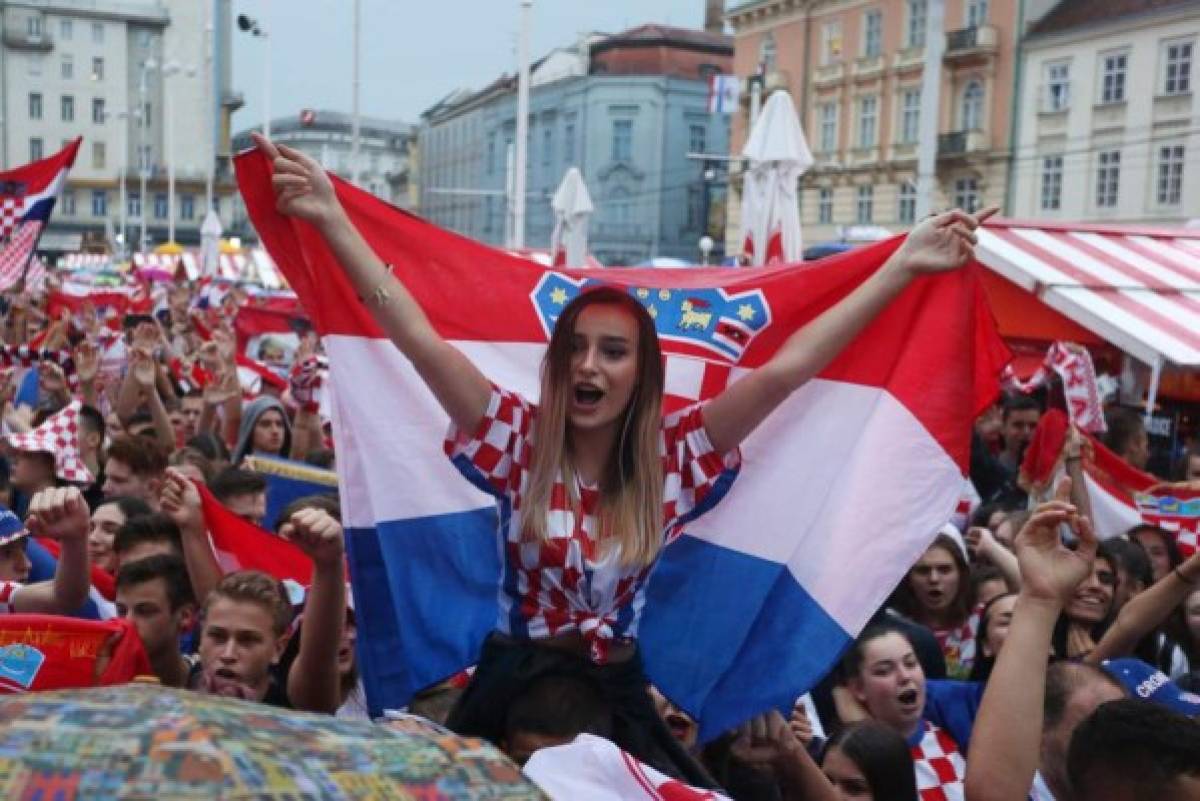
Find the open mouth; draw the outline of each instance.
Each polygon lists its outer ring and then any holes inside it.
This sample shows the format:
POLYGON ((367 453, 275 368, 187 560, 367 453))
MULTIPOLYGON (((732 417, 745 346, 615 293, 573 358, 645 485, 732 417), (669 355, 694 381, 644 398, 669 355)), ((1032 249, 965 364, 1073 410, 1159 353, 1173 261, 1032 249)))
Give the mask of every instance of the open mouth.
POLYGON ((917 705, 919 698, 919 692, 915 689, 906 689, 896 697, 901 706, 907 708, 912 708, 917 705))
POLYGON ((219 668, 213 672, 215 677, 235 681, 240 677, 232 670, 227 668, 219 668))
POLYGON ((574 389, 574 397, 576 405, 589 408, 598 404, 603 397, 604 393, 601 389, 591 384, 584 383, 576 385, 574 389))

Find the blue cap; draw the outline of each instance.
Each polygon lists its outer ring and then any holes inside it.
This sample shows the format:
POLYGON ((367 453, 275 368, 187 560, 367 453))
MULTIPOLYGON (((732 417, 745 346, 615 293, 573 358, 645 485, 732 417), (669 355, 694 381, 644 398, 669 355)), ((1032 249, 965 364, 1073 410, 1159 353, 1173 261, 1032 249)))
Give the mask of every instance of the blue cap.
POLYGON ((1123 685, 1131 697, 1155 702, 1192 718, 1200 717, 1200 695, 1183 690, 1164 673, 1146 662, 1132 658, 1121 658, 1104 661, 1103 667, 1123 685))
POLYGON ((6 545, 28 535, 23 522, 18 516, 6 507, 0 505, 0 546, 6 545))

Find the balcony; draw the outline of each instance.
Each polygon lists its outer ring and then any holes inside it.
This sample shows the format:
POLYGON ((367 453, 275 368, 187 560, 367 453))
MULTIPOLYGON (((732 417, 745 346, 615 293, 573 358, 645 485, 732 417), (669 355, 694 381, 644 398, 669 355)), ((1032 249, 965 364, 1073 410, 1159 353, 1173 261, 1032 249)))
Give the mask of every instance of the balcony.
POLYGON ((895 53, 893 57, 892 67, 893 71, 900 72, 905 72, 921 68, 924 63, 925 51, 923 47, 918 48, 909 48, 895 53))
POLYGON ((940 134, 938 140, 938 158, 951 158, 962 157, 987 150, 988 144, 985 132, 977 130, 959 131, 940 134))
POLYGON ((845 65, 840 61, 825 65, 818 66, 813 75, 813 84, 817 87, 822 87, 833 86, 842 82, 845 76, 845 65))
POLYGON ((875 56, 873 57, 866 57, 857 59, 854 64, 853 71, 853 77, 855 81, 863 82, 878 78, 882 76, 884 68, 883 56, 875 56))
POLYGON ((53 48, 53 39, 46 33, 33 34, 17 29, 8 29, 3 32, 3 43, 6 48, 39 52, 50 52, 53 48))
POLYGON ((947 32, 944 59, 947 63, 970 62, 994 56, 998 50, 998 34, 995 26, 986 25, 947 32))

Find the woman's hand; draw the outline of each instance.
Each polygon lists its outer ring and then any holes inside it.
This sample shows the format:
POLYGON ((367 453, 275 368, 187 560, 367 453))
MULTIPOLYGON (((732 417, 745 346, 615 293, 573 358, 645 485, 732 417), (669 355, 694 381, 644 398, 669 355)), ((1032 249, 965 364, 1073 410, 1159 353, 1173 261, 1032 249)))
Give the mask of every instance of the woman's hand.
POLYGON ((342 211, 331 181, 322 166, 309 156, 284 145, 277 145, 257 133, 251 135, 259 149, 271 160, 273 169, 272 184, 276 199, 277 210, 282 214, 299 218, 320 227, 336 217, 342 211))
POLYGON ((1037 507, 1033 515, 1017 535, 1015 545, 1022 582, 1022 594, 1037 600, 1065 604, 1080 583, 1088 576, 1097 551, 1097 542, 1090 520, 1078 514, 1076 507, 1069 503, 1071 480, 1064 477, 1057 485, 1054 499, 1037 507), (1074 551, 1066 547, 1059 536, 1058 528, 1063 522, 1070 526, 1078 538, 1078 545, 1074 551))
POLYGON ((913 228, 897 252, 897 265, 914 276, 927 273, 943 272, 961 267, 973 258, 976 239, 975 230, 985 220, 997 212, 998 207, 989 207, 972 215, 957 209, 927 218, 913 228))

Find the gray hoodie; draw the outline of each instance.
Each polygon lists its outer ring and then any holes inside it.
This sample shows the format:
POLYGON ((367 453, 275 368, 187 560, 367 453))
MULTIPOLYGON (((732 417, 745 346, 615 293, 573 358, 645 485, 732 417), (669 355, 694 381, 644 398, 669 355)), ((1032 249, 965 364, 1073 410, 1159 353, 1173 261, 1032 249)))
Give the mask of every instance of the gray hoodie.
POLYGON ((256 398, 245 406, 241 420, 237 444, 232 459, 232 464, 236 466, 250 453, 254 428, 259 418, 266 412, 273 409, 279 411, 283 417, 285 432, 283 446, 281 455, 286 458, 290 455, 291 445, 291 424, 284 406, 278 398, 270 395, 264 395, 256 398))

